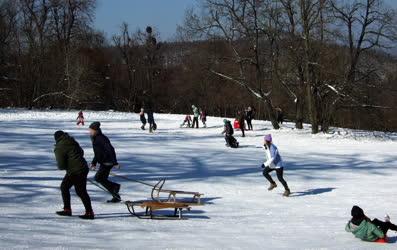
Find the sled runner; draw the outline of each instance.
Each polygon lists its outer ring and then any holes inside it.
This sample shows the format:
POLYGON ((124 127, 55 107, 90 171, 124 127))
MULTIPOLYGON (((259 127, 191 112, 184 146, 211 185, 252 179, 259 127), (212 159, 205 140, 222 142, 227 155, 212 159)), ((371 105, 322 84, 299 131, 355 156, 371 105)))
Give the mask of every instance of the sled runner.
POLYGON ((154 186, 151 193, 151 196, 154 201, 167 203, 168 202, 172 202, 177 203, 177 197, 176 197, 179 193, 179 195, 190 196, 191 198, 189 202, 187 203, 190 204, 201 205, 201 197, 203 194, 198 192, 194 192, 175 190, 171 190, 163 189, 166 180, 162 179, 155 185, 154 186), (161 200, 160 197, 161 193, 165 193, 168 194, 168 198, 165 200, 161 200))
POLYGON ((140 201, 134 202, 130 201, 126 201, 125 204, 126 205, 129 212, 133 215, 141 219, 150 218, 150 219, 154 219, 164 217, 183 219, 183 210, 191 211, 189 210, 191 209, 189 205, 189 204, 178 202, 170 202, 148 201, 140 201), (162 210, 165 209, 173 209, 174 211, 173 215, 169 216, 155 216, 153 212, 158 210, 162 210), (135 208, 136 207, 140 207, 144 209, 145 209, 145 216, 140 215, 136 213, 135 208))

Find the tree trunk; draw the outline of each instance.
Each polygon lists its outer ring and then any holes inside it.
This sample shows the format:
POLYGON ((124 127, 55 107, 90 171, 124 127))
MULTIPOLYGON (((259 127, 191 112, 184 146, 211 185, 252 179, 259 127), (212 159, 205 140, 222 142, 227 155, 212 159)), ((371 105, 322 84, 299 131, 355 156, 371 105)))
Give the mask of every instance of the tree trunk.
POLYGON ((299 129, 303 129, 303 122, 304 104, 304 100, 299 97, 297 97, 296 100, 296 113, 295 128, 299 129))

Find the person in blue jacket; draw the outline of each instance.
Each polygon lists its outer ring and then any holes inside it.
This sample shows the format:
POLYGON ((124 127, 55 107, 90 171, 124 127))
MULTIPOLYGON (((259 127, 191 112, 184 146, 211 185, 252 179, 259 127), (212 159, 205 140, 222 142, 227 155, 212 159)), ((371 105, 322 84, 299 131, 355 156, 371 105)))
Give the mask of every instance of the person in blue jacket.
POLYGON ((270 182, 270 187, 267 189, 270 191, 277 187, 277 185, 272 178, 269 173, 273 171, 276 171, 277 177, 280 182, 284 187, 285 189, 284 196, 288 197, 291 193, 287 183, 283 177, 283 170, 284 172, 283 162, 278 150, 278 149, 272 142, 272 136, 269 134, 264 137, 264 143, 263 147, 265 151, 265 159, 266 159, 262 166, 263 169, 264 167, 263 173, 264 177, 270 182))

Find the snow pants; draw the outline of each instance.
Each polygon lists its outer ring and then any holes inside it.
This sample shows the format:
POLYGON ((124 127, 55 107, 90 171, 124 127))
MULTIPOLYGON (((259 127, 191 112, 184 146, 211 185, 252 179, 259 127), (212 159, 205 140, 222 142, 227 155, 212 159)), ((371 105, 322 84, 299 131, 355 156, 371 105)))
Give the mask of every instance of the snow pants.
POLYGON ((272 184, 275 184, 274 180, 272 178, 269 173, 273 171, 276 171, 277 177, 280 182, 284 186, 285 190, 289 190, 287 183, 284 179, 283 176, 283 168, 279 168, 273 169, 274 168, 265 167, 263 171, 263 174, 266 179, 272 184))
POLYGON ((390 222, 384 222, 379 220, 375 218, 376 219, 372 220, 372 223, 376 226, 386 235, 389 229, 390 230, 397 231, 397 225, 395 225, 390 222))
POLYGON ((92 212, 92 210, 91 201, 86 188, 87 180, 88 170, 85 172, 80 174, 74 175, 65 175, 62 182, 60 187, 62 195, 64 205, 64 209, 71 209, 70 194, 70 189, 73 185, 75 188, 76 194, 79 196, 82 201, 85 208, 86 212, 92 212))

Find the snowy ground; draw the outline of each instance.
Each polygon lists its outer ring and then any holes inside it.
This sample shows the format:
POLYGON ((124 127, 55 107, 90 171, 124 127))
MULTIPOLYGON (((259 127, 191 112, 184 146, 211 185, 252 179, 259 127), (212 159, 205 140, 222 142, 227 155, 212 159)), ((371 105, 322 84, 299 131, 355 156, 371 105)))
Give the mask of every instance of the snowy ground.
MULTIPOLYGON (((130 216, 122 204, 110 205, 103 202, 110 197, 92 184, 88 186, 97 218, 93 221, 83 221, 77 218, 62 218, 55 216, 54 212, 62 207, 59 186, 64 173, 56 169, 53 153, 53 132, 58 129, 64 129, 75 137, 85 149, 87 160, 91 160, 93 155, 86 128, 77 128, 74 122, 77 112, 52 111, 48 112, 17 110, 0 110, 0 248, 63 249, 91 248, 98 249, 397 249, 397 234, 393 232, 388 233, 394 243, 386 245, 362 242, 343 231, 352 205, 357 204, 364 208, 369 216, 382 218, 386 212, 397 222, 396 168, 397 164, 397 135, 338 129, 333 134, 312 136, 308 128, 302 131, 293 130, 291 124, 286 124, 280 131, 273 131, 267 122, 254 121, 255 132, 247 132, 247 138, 242 138, 235 132, 242 148, 236 149, 225 148, 221 131, 222 119, 209 117, 207 129, 179 129, 183 116, 173 115, 157 115, 158 131, 152 135, 139 129, 138 115, 113 112, 85 112, 88 122, 98 120, 102 122, 103 131, 109 136, 116 148, 122 168, 116 173, 153 183, 161 177, 167 177, 167 188, 201 191, 205 194, 206 206, 194 208, 183 221, 141 220, 130 216), (281 185, 273 192, 266 191, 268 184, 261 174, 260 165, 263 161, 262 138, 265 133, 272 133, 286 163, 285 177, 294 193, 290 198, 283 198, 281 185)), ((122 184, 121 194, 124 199, 135 200, 149 198, 149 189, 141 185, 119 179, 122 184)), ((72 203, 74 214, 82 214, 84 209, 72 189, 72 203)))

